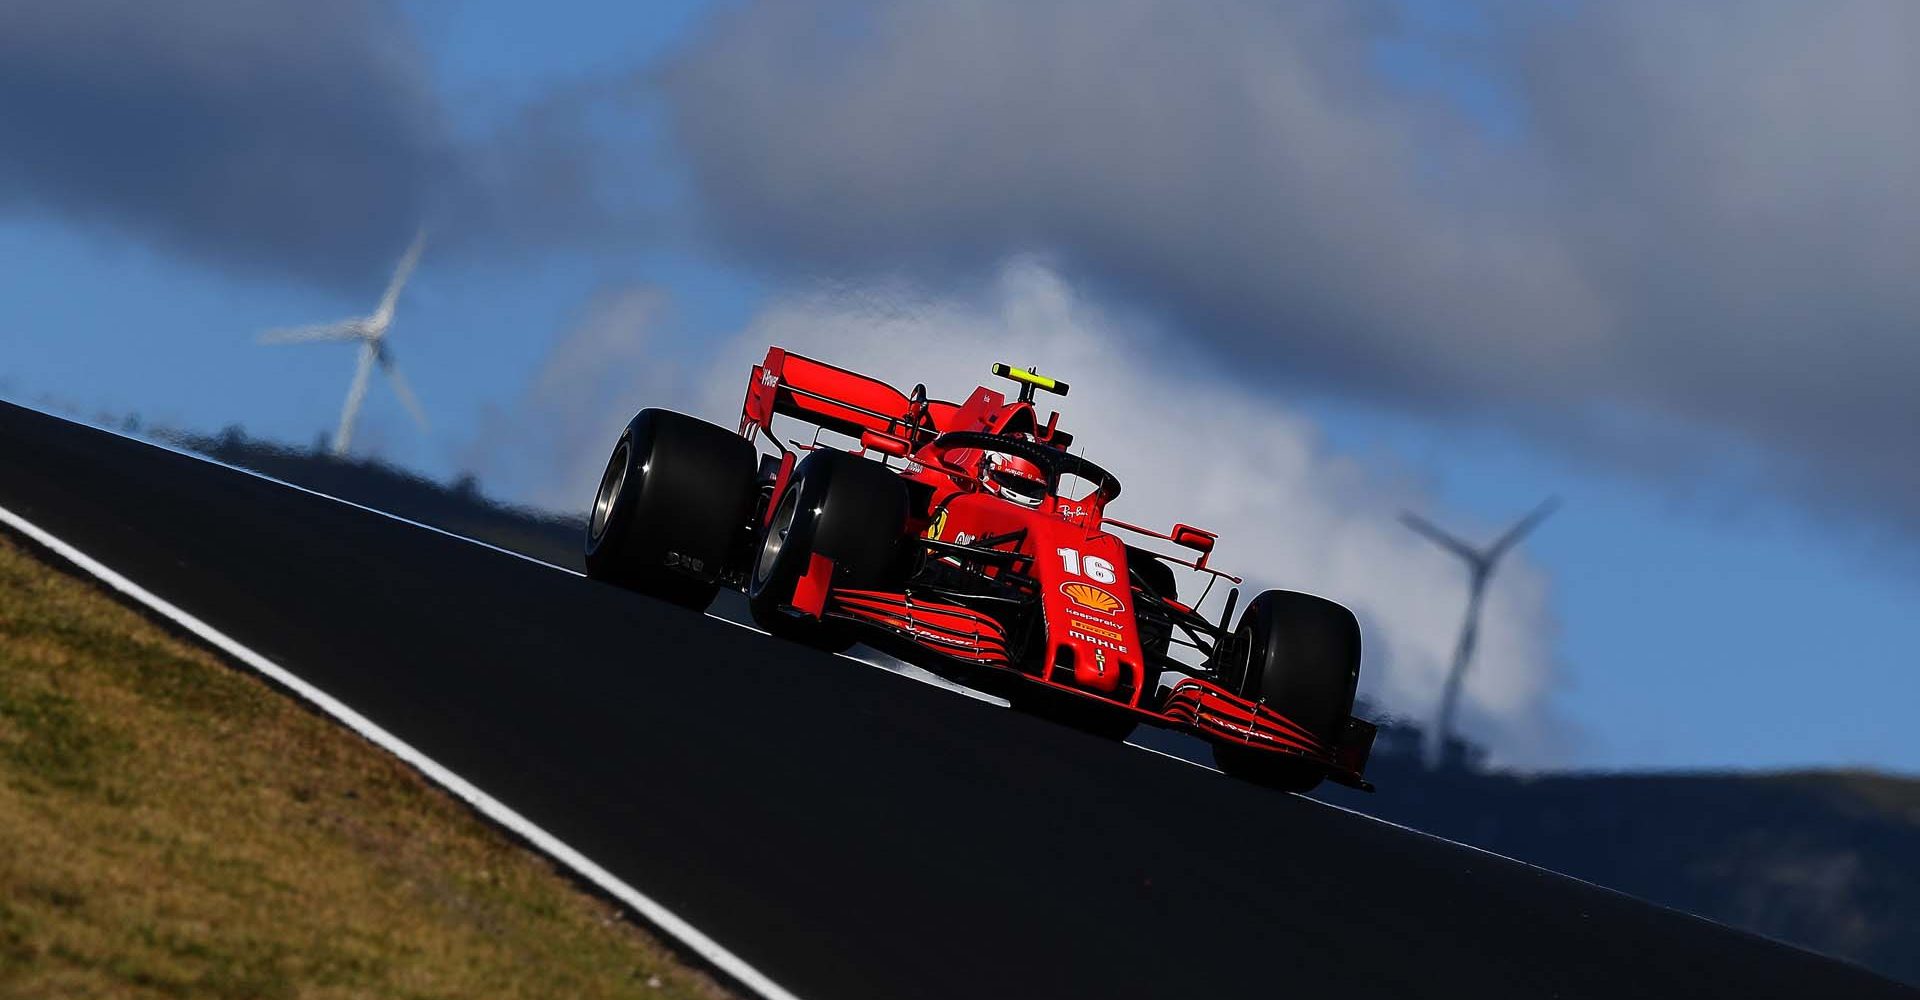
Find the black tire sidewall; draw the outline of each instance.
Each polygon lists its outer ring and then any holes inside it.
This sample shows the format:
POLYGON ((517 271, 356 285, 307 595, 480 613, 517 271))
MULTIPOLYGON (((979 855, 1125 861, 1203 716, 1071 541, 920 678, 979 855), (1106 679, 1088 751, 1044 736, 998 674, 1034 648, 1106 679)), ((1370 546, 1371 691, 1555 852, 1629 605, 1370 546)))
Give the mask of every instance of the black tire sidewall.
POLYGON ((835 449, 821 449, 811 453, 798 464, 784 493, 772 500, 772 514, 749 566, 748 601, 755 620, 771 632, 822 644, 844 646, 843 631, 810 619, 795 618, 779 609, 791 601, 795 587, 816 553, 834 561, 833 587, 883 589, 895 586, 907 509, 906 492, 897 475, 879 464, 835 449), (758 555, 789 496, 798 498, 792 527, 765 578, 757 575, 758 555))
POLYGON ((592 533, 592 509, 589 510, 589 520, 584 553, 590 571, 622 547, 633 505, 632 477, 635 471, 633 459, 634 451, 633 443, 635 419, 622 433, 609 457, 608 466, 596 491, 594 502, 596 506, 608 478, 613 474, 613 459, 624 451, 621 488, 615 493, 602 529, 598 537, 592 533))
POLYGON ((1235 640, 1250 646, 1237 652, 1246 669, 1237 694, 1266 705, 1300 725, 1327 744, 1335 743, 1342 733, 1353 706, 1361 657, 1361 638, 1357 620, 1346 607, 1314 595, 1288 591, 1267 591, 1258 596, 1243 615, 1235 640))
POLYGON ((813 520, 808 511, 825 489, 824 476, 817 473, 805 479, 796 473, 783 493, 773 498, 767 524, 760 529, 760 542, 749 565, 746 595, 757 618, 768 612, 777 613, 777 604, 790 599, 795 585, 802 574, 810 551, 813 520), (764 576, 759 572, 762 551, 777 527, 781 511, 791 499, 797 506, 791 528, 778 555, 764 576))
POLYGON ((625 478, 610 507, 604 529, 597 538, 588 529, 583 548, 589 576, 692 607, 703 608, 710 604, 729 568, 728 559, 749 527, 757 468, 753 447, 738 435, 710 423, 672 411, 645 408, 628 424, 614 450, 627 446, 625 478))

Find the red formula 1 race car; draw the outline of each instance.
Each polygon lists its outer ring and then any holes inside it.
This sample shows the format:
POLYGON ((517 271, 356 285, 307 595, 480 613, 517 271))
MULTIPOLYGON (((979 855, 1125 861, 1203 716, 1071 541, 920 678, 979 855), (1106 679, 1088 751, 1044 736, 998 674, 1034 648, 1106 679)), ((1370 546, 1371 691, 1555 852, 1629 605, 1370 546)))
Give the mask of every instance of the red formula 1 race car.
POLYGON ((1303 791, 1326 779, 1359 788, 1375 727, 1351 716, 1361 654, 1359 626, 1347 608, 1308 594, 1268 590, 1249 602, 1235 624, 1236 586, 1210 616, 1177 595, 1175 565, 1236 585, 1240 581, 1209 566, 1216 534, 1180 523, 1161 533, 1107 515, 1122 486, 1111 473, 1067 449, 1073 437, 1033 405, 1037 390, 1065 396, 1065 382, 998 364, 992 372, 1017 384, 1016 398, 982 386, 960 403, 928 398, 924 385, 905 393, 869 377, 775 348, 752 372, 737 432, 667 410, 643 409, 615 445, 591 512, 585 548, 588 575, 694 608, 707 608, 722 587, 743 591, 755 622, 776 635, 833 651, 861 642, 931 670, 1004 695, 1017 706, 1119 740, 1140 724, 1183 730, 1209 741, 1222 770, 1266 784, 1303 791), (813 425, 808 440, 783 442, 775 431, 776 416, 813 425), (822 441, 823 433, 845 439, 843 448, 822 441))

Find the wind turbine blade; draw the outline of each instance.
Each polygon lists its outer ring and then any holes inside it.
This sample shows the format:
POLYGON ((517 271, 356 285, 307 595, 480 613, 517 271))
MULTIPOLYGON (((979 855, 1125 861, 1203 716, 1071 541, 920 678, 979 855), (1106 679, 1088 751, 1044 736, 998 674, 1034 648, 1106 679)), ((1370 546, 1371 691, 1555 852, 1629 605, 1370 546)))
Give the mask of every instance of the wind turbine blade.
POLYGON ((1502 535, 1489 549, 1487 555, 1489 561, 1496 560, 1535 528, 1560 505, 1560 499, 1556 497, 1549 497, 1502 535))
POLYGON ((388 287, 371 318, 371 324, 377 332, 376 336, 381 335, 390 323, 400 293, 418 262, 424 245, 425 231, 421 228, 399 262, 388 287))
POLYGON ((1482 553, 1417 515, 1410 512, 1403 511, 1400 518, 1403 524, 1434 543, 1452 552, 1476 567, 1486 561, 1482 553))
POLYGON ((376 355, 375 346, 370 342, 363 345, 343 409, 340 423, 334 439, 334 455, 344 457, 350 444, 352 432, 357 413, 365 396, 369 379, 376 355))
POLYGON ((429 423, 422 407, 409 385, 396 366, 389 362, 383 367, 397 396, 412 416, 423 433, 430 431, 429 423))
POLYGON ((258 336, 257 342, 263 344, 280 344, 328 341, 347 341, 361 339, 359 320, 344 320, 335 322, 267 330, 258 336))

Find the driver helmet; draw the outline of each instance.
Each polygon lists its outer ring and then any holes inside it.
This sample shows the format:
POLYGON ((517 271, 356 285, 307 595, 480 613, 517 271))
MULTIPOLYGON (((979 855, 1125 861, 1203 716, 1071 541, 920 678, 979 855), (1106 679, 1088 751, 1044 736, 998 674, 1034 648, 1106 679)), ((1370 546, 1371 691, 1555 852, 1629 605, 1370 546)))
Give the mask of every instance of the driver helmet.
POLYGON ((1017 456, 991 451, 982 466, 982 481, 988 492, 1027 507, 1038 507, 1049 492, 1044 473, 1034 462, 1017 456))

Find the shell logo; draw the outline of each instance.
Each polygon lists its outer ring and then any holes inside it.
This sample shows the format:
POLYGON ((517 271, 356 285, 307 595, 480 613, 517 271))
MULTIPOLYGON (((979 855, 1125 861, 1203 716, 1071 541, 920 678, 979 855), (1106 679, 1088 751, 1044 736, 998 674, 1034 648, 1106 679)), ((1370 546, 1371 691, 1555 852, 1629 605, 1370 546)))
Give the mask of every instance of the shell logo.
POLYGON ((1083 607, 1109 615, 1116 614, 1123 606, 1120 598, 1089 584, 1078 582, 1067 582, 1060 585, 1060 591, 1073 602, 1083 607))

